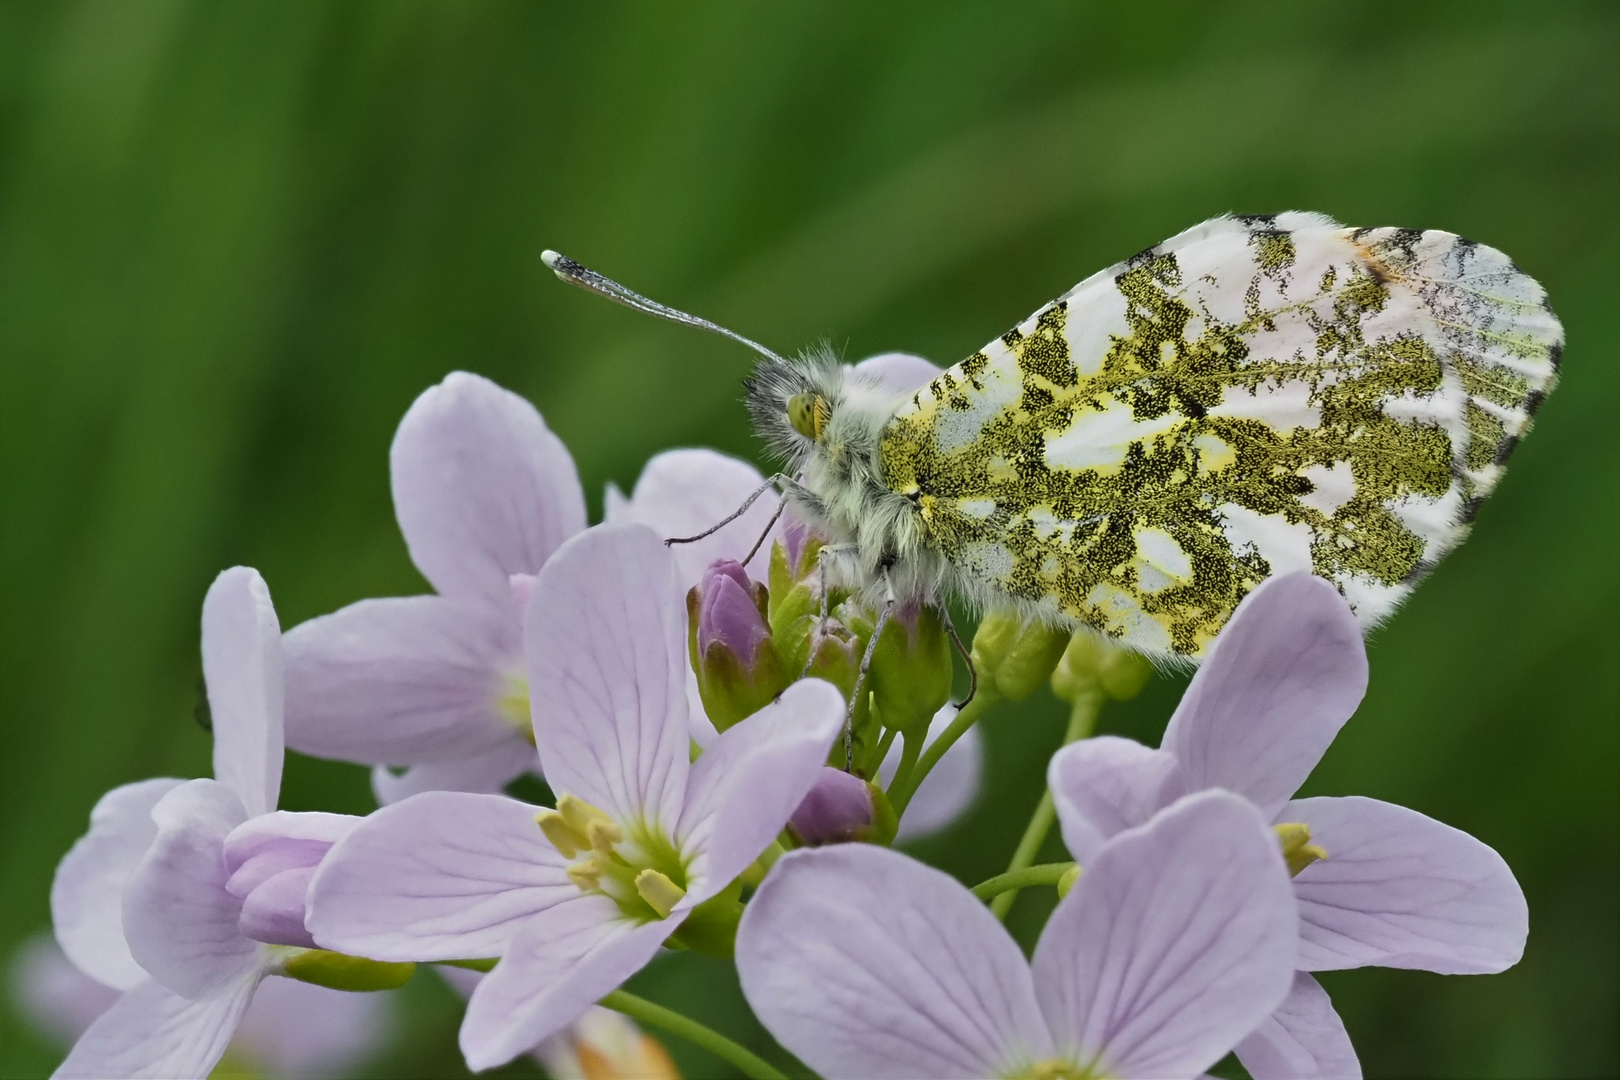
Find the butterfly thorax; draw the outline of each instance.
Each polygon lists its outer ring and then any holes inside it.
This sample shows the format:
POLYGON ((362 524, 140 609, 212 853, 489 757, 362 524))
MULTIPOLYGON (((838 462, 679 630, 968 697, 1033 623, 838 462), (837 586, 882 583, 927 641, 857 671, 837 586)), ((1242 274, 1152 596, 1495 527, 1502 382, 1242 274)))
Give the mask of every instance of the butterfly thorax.
POLYGON ((829 354, 816 353, 782 364, 762 363, 748 385, 749 403, 757 427, 787 464, 784 497, 794 513, 829 541, 827 565, 832 584, 861 591, 874 605, 892 595, 901 602, 938 602, 949 566, 930 538, 915 498, 893 489, 884 479, 881 446, 884 431, 895 410, 907 398, 872 379, 850 371, 829 354))

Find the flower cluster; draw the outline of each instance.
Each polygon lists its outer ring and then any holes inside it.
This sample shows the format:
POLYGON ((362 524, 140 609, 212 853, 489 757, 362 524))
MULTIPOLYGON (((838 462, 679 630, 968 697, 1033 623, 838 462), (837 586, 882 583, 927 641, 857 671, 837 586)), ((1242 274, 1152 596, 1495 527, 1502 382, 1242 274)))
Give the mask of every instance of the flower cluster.
MULTIPOLYGON (((1415 812, 1370 799, 1292 797, 1366 690, 1367 660, 1351 610, 1330 584, 1304 573, 1269 580, 1246 598, 1195 676, 1158 749, 1091 732, 1105 703, 1140 691, 1152 669, 1104 641, 989 612, 971 643, 972 699, 952 705, 954 631, 944 610, 904 608, 886 623, 820 573, 822 541, 790 517, 754 467, 708 450, 673 450, 651 460, 629 496, 609 488, 604 522, 590 527, 574 462, 527 401, 460 372, 420 396, 402 421, 391 452, 394 504, 406 543, 433 594, 362 601, 283 633, 260 575, 241 566, 221 573, 203 603, 202 654, 215 743, 213 779, 146 779, 108 792, 59 869, 50 900, 60 957, 39 945, 18 971, 29 1007, 75 1043, 56 1075, 205 1077, 229 1051, 268 1074, 341 1069, 381 1037, 381 997, 427 962, 468 1000, 459 1045, 473 1070, 533 1054, 556 1076, 674 1076, 669 1054, 630 1018, 700 1042, 753 1077, 780 1076, 769 1063, 723 1036, 620 988, 661 952, 686 949, 735 961, 749 1005, 780 1044, 825 1077, 1193 1078, 1233 1051, 1255 1078, 1359 1076, 1351 1041, 1312 971, 1378 964, 1453 973, 1499 971, 1519 959, 1528 926, 1523 896, 1504 862, 1486 845, 1415 812), (1050 760, 1046 795, 1006 873, 970 889, 892 846, 947 826, 972 805, 982 771, 978 719, 1047 685, 1072 708, 1068 744, 1050 760), (284 742, 301 752, 369 765, 379 809, 366 817, 277 811, 284 742), (1060 898, 1029 960, 999 923, 1020 889, 1051 886, 1060 898), (1041 840, 1056 821, 1072 861, 1032 865, 1041 840), (548 806, 505 793, 525 773, 545 781, 548 806)), ((898 395, 938 374, 925 360, 891 353, 861 365, 898 395)))

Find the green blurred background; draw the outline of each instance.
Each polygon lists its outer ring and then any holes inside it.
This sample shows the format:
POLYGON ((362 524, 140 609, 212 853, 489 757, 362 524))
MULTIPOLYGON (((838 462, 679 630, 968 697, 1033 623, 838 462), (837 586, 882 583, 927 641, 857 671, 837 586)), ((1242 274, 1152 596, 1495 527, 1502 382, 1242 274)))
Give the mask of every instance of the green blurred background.
MULTIPOLYGON (((1372 641, 1372 691, 1307 790, 1390 798, 1472 832, 1503 852, 1529 894, 1533 926, 1525 961, 1505 976, 1464 978, 1368 969, 1325 976, 1371 1076, 1602 1076, 1620 1071, 1617 1043, 1617 658, 1620 345, 1620 23, 1614 3, 756 4, 232 3, 0 4, 0 956, 47 923, 49 876, 105 788, 148 775, 206 775, 209 738, 193 721, 199 603, 215 572, 237 562, 261 568, 286 626, 359 598, 422 591, 391 516, 386 447, 412 397, 454 368, 480 372, 530 397, 573 450, 595 507, 608 479, 628 488, 651 453, 701 443, 756 457, 738 398, 750 355, 727 343, 646 319, 559 285, 539 262, 549 246, 786 351, 824 337, 851 358, 897 348, 953 363, 1088 273, 1220 211, 1322 210, 1352 224, 1447 228, 1502 248, 1547 286, 1569 332, 1563 379, 1465 545, 1372 641)), ((1035 800, 1063 710, 1045 696, 988 720, 990 786, 970 819, 920 852, 972 882, 1000 869, 1035 800)), ((633 987, 764 1046, 725 966, 682 955, 645 972, 633 987)), ((424 975, 406 993, 413 1021, 374 1075, 458 1076, 455 999, 424 975)), ((282 805, 364 812, 372 805, 361 769, 292 757, 282 805)), ((1102 727, 1155 740, 1181 688, 1161 678, 1102 727)), ((62 1053, 0 1016, 0 1075, 45 1075, 62 1053)), ((729 1074, 696 1049, 671 1046, 689 1076, 729 1074)), ((1045 911, 1028 895, 1011 922, 1030 941, 1045 911)))

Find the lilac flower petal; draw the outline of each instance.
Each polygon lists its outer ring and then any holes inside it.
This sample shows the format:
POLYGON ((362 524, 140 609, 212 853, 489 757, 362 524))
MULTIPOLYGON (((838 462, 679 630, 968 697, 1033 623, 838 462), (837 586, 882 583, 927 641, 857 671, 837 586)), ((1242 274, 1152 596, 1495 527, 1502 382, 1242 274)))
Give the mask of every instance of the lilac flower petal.
POLYGON ((686 613, 674 581, 674 558, 654 532, 639 525, 598 525, 562 546, 538 575, 525 636, 535 740, 546 777, 555 792, 579 797, 625 822, 642 818, 667 829, 680 818, 689 764, 685 675, 687 667, 686 613))
POLYGON ((677 832, 689 850, 698 852, 692 864, 693 883, 682 905, 691 906, 717 893, 746 868, 775 839, 817 779, 843 723, 844 701, 840 691, 822 679, 806 679, 789 686, 778 700, 720 734, 692 767, 690 790, 677 832))
POLYGON ((303 753, 366 764, 410 764, 454 760, 509 744, 525 718, 500 715, 496 705, 520 669, 520 627, 514 613, 496 612, 436 595, 365 600, 296 626, 285 635, 288 745, 303 753))
POLYGON ((471 996, 460 1034, 460 1044, 469 1067, 476 1072, 506 1063, 574 1021, 653 958, 667 936, 677 929, 684 915, 640 925, 624 920, 615 903, 602 895, 576 895, 575 899, 551 908, 531 919, 512 941, 500 963, 481 980, 471 996))
POLYGON ((579 892, 566 878, 565 861, 546 840, 534 820, 535 807, 500 796, 431 791, 379 810, 333 847, 321 865, 310 888, 306 925, 322 947, 388 961, 483 958, 500 955, 525 919, 579 892))
POLYGON ((1293 879, 1300 908, 1302 942, 1299 965, 1304 970, 1328 970, 1372 965, 1426 970, 1447 974, 1495 973, 1519 961, 1529 929, 1526 900, 1508 865, 1493 849, 1471 836, 1410 809, 1363 797, 1301 799, 1285 805, 1278 820, 1302 821, 1311 827, 1313 842, 1327 850, 1327 858, 1307 866, 1293 879))
POLYGON ((268 978, 262 982, 237 1030, 233 1046, 269 1077, 348 1076, 364 1059, 383 1048, 395 1024, 398 1002, 395 992, 354 993, 338 991, 287 978, 268 978))
POLYGON ((1242 603, 1217 638, 1172 718, 1161 745, 1179 758, 1192 790, 1220 786, 1251 798, 1269 817, 1297 790, 1362 699, 1367 685, 1367 662, 1360 630, 1347 603, 1328 582, 1309 573, 1294 573, 1263 582, 1242 603))
POLYGON ((1238 1057, 1254 1080, 1361 1080, 1362 1073, 1358 1058, 1344 1026, 1325 991, 1309 973, 1297 971, 1291 991, 1281 1006, 1235 1048, 1238 1057))
POLYGON ((439 594, 481 604, 494 613, 513 611, 507 578, 516 573, 536 574, 555 549, 586 525, 583 493, 571 455, 528 401, 477 375, 456 371, 418 397, 401 422, 389 454, 395 510, 413 561, 439 594))
POLYGON ((373 792, 380 805, 389 805, 425 791, 455 791, 498 795, 514 780, 526 773, 540 774, 540 765, 533 746, 527 738, 515 737, 489 750, 449 761, 418 764, 397 775, 385 766, 374 766, 371 778, 373 792))
POLYGON ((921 356, 900 352, 889 352, 868 357, 853 366, 855 374, 872 377, 891 390, 908 393, 921 387, 940 374, 942 369, 921 356))
POLYGON ((1283 1001, 1292 981, 1298 931, 1292 891, 1276 838, 1249 802, 1226 791, 1188 795, 1143 826, 1121 833, 1097 853, 1046 925, 1031 961, 1038 997, 1062 1053, 1079 1062, 1099 1061, 1095 1071, 1125 1080, 1195 1075, 1219 1060, 1283 1001))
POLYGON ((24 941, 13 956, 8 967, 9 997, 17 1015, 38 1032, 63 1045, 70 1045, 100 1015, 113 1005, 121 995, 119 990, 91 978, 71 962, 48 932, 39 932, 24 941))
POLYGON ((364 819, 358 816, 319 812, 277 811, 250 819, 233 830, 225 839, 223 850, 227 873, 231 875, 228 887, 235 895, 243 895, 274 873, 300 866, 315 866, 335 842, 347 834, 364 819), (243 870, 251 863, 258 865, 258 873, 244 875, 243 870))
MULTIPOLYGON (((940 831, 955 823, 975 801, 982 783, 983 761, 983 742, 980 729, 975 725, 959 738, 940 759, 915 792, 901 820, 896 840, 900 842, 916 840, 940 831)), ((938 712, 931 721, 926 745, 932 743, 955 718, 956 710, 949 704, 938 712)), ((879 776, 886 788, 899 764, 902 749, 898 739, 879 768, 879 776)))
MULTIPOLYGON (((738 459, 706 449, 678 449, 660 453, 647 462, 628 500, 608 498, 605 519, 608 524, 637 523, 649 526, 661 538, 693 536, 710 528, 737 510, 766 480, 753 466, 738 459)), ((717 558, 743 559, 765 530, 781 501, 773 490, 761 495, 744 515, 700 541, 674 547, 677 582, 682 593, 699 581, 705 569, 717 558)), ((753 577, 761 580, 766 576, 772 540, 780 534, 779 522, 747 567, 753 577)))
POLYGON ((128 881, 123 898, 123 924, 132 957, 160 983, 187 998, 197 998, 232 983, 259 964, 260 945, 242 936, 237 924, 242 902, 227 892, 223 846, 225 838, 245 817, 235 791, 219 781, 200 779, 180 784, 155 805, 151 815, 158 827, 156 839, 128 881))
POLYGON ((214 737, 213 763, 215 778, 233 788, 250 817, 274 809, 278 800, 283 762, 283 679, 280 629, 268 590, 257 572, 244 566, 222 571, 205 596, 202 619, 202 655, 214 737))
POLYGON ((1065 843, 1074 858, 1084 864, 1115 834, 1145 824, 1154 814, 1186 793, 1187 783, 1175 756, 1117 736, 1098 736, 1065 747, 1052 757, 1048 771, 1048 782, 1054 798, 1065 843))
POLYGON ((102 796, 90 814, 90 829, 70 849, 57 868, 50 895, 54 933, 65 954, 83 972, 115 989, 129 989, 150 977, 132 958, 124 937, 122 906, 124 886, 157 835, 157 827, 151 818, 151 808, 182 781, 168 778, 147 780, 118 787, 102 796))
POLYGON ((869 845, 854 844, 791 852, 777 863, 745 910, 737 940, 737 968, 752 1009, 778 1041, 823 1076, 944 1078, 1019 1075, 1033 1063, 1051 1056, 1052 1044, 1023 954, 987 908, 952 878, 898 853, 869 845))
POLYGON ((315 949, 316 943, 305 926, 306 898, 309 884, 316 871, 314 865, 287 870, 270 878, 256 887, 243 899, 238 925, 243 935, 263 943, 315 949))
POLYGON ((196 1000, 186 999, 150 979, 129 990, 88 1028, 53 1075, 54 1080, 103 1080, 110 1077, 173 1080, 201 1080, 208 1076, 226 1050, 237 1025, 252 998, 261 974, 254 968, 196 1000))

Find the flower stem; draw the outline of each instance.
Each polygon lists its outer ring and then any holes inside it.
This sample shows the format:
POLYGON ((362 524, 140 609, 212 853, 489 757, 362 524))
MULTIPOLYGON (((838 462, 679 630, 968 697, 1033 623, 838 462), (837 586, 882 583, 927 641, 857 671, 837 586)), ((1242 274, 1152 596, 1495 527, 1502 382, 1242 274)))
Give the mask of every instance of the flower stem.
POLYGON ((645 1025, 657 1028, 690 1041, 732 1064, 752 1080, 787 1080, 786 1076, 757 1055, 715 1031, 681 1014, 622 990, 615 990, 600 1000, 602 1006, 620 1012, 645 1025))
POLYGON ((922 751, 915 768, 902 778, 899 773, 887 792, 897 815, 903 815, 906 807, 917 789, 945 752, 992 707, 1000 700, 1000 696, 992 687, 981 682, 976 695, 966 706, 960 710, 945 731, 922 751))
MULTIPOLYGON (((1031 867, 1055 820, 1055 808, 1049 786, 1043 794, 1009 864, 1005 877, 1031 867)), ((1092 733, 1105 697, 1099 690, 1079 693, 1072 703, 1070 721, 1064 737, 1063 746, 1087 737, 1092 733)), ((1017 898, 1019 887, 1015 885, 998 894, 991 903, 991 910, 998 918, 1003 920, 1017 898)))
POLYGON ((919 758, 925 733, 919 733, 918 737, 902 736, 902 745, 901 758, 890 786, 890 790, 905 786, 915 769, 919 758))
POLYGON ((972 888, 973 894, 981 899, 986 899, 1029 886, 1056 885, 1063 875, 1076 865, 1072 861, 1031 866, 992 877, 972 888))

